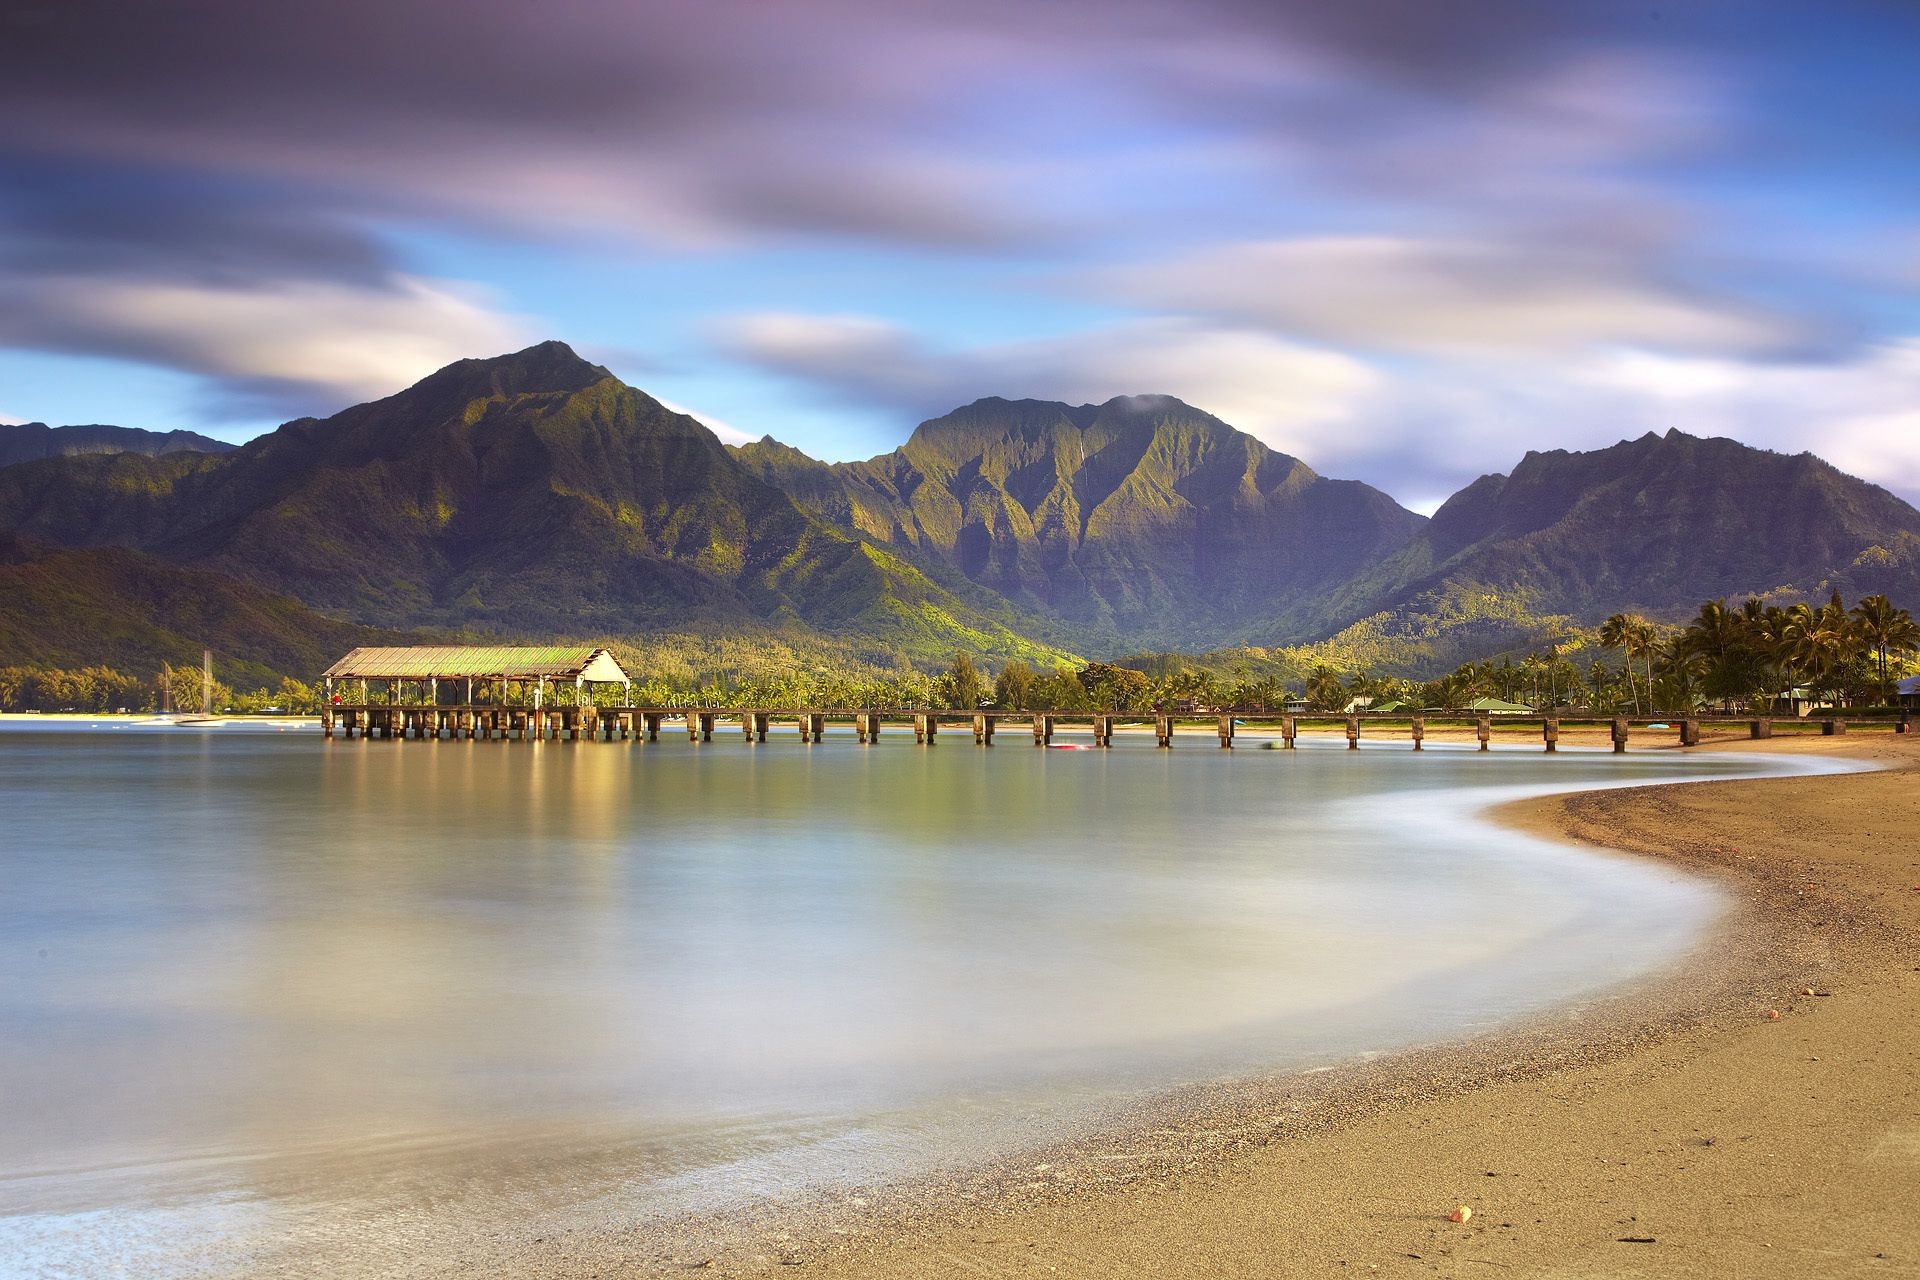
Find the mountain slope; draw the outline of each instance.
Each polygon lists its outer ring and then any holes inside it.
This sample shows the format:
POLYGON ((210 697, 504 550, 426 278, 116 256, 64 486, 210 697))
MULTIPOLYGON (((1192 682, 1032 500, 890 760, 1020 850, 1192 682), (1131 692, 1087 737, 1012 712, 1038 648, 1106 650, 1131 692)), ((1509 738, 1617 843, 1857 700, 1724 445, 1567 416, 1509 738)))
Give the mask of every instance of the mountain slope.
POLYGON ((71 546, 129 545, 176 563, 223 572, 320 607, 388 626, 453 625, 517 634, 625 634, 652 626, 794 619, 828 630, 873 633, 927 657, 959 648, 1043 658, 1052 651, 1015 631, 1030 619, 983 592, 956 593, 892 550, 870 545, 810 514, 742 467, 710 431, 581 359, 562 343, 545 343, 510 356, 457 362, 394 396, 320 419, 297 420, 226 455, 60 457, 0 470, 0 527, 71 546))
POLYGON ((295 601, 223 575, 181 568, 126 548, 62 549, 0 534, 0 666, 72 668, 102 665, 143 677, 158 671, 161 663, 197 667, 203 647, 212 648, 223 681, 245 685, 273 685, 283 674, 307 681, 346 650, 357 645, 420 643, 419 638, 346 623, 318 614, 295 601))
POLYGON ((1623 609, 1658 615, 1689 611, 1702 599, 1741 595, 1818 596, 1837 586, 1850 595, 1881 590, 1909 600, 1920 594, 1920 512, 1879 487, 1848 475, 1810 454, 1784 455, 1717 438, 1702 439, 1671 430, 1587 453, 1529 452, 1511 474, 1485 476, 1449 499, 1417 537, 1388 561, 1328 598, 1321 622, 1343 622, 1384 609, 1401 608, 1450 582, 1522 592, 1537 611, 1589 620, 1623 609))
POLYGON ((132 453, 152 456, 187 451, 224 454, 237 446, 188 431, 153 432, 142 429, 98 424, 55 427, 35 422, 22 424, 0 424, 0 467, 54 456, 117 453, 132 453))
POLYGON ((900 450, 868 461, 828 466, 769 439, 736 450, 748 467, 806 507, 865 537, 935 554, 968 579, 1023 606, 1047 612, 1102 645, 1211 647, 1274 636, 1277 618, 1404 546, 1424 521, 1365 484, 1323 479, 1306 466, 1171 396, 1130 396, 1093 406, 988 398, 921 425, 900 450))

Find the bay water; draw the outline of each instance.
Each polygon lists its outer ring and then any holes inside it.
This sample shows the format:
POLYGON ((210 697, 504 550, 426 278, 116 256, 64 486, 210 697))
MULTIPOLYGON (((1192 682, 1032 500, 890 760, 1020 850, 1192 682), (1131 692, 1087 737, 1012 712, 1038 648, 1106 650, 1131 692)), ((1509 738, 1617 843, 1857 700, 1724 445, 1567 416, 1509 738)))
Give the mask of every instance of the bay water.
POLYGON ((1712 885, 1648 861, 1564 848, 1494 827, 1475 815, 1490 803, 1545 791, 1747 775, 1796 766, 1734 756, 1467 748, 1309 742, 1292 752, 1122 735, 1113 750, 1039 750, 1008 734, 990 750, 959 739, 920 749, 897 727, 872 747, 831 731, 825 742, 687 743, 328 742, 313 728, 31 724, 0 725, 0 1212, 0 1269, 23 1275, 245 1273, 294 1248, 316 1259, 392 1232, 426 1249, 481 1222, 558 1223, 583 1213, 645 1221, 764 1207, 960 1168, 1071 1134, 1158 1090, 1255 1073, 1301 1071, 1494 1028, 1648 974, 1697 946, 1724 904, 1712 885))

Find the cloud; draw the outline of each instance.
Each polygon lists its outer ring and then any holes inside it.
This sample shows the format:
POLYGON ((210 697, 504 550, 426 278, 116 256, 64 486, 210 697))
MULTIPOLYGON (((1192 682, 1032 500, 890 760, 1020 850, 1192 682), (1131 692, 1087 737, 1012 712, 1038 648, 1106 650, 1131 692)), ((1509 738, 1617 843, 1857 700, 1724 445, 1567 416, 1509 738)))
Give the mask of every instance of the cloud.
POLYGON ((274 411, 289 413, 330 412, 353 402, 392 393, 453 360, 523 346, 527 330, 463 293, 428 281, 399 276, 368 286, 312 281, 233 285, 81 275, 0 278, 0 344, 54 351, 103 353, 198 374, 209 380, 217 408, 236 417, 274 411))
POLYGON ((1270 333, 1171 317, 1134 321, 1029 341, 941 349, 888 321, 869 316, 773 314, 734 316, 715 337, 731 356, 799 383, 829 400, 921 419, 988 395, 1099 402, 1120 394, 1172 394, 1335 477, 1364 480, 1425 511, 1482 474, 1509 471, 1527 450, 1545 447, 1597 449, 1652 430, 1728 436, 1756 446, 1795 453, 1811 449, 1840 467, 1917 499, 1920 483, 1920 336, 1877 344, 1846 360, 1818 362, 1675 355, 1635 349, 1598 350, 1552 361, 1512 355, 1428 356, 1372 361, 1287 341, 1270 333))
POLYGON ((16 417, 4 413, 0 413, 0 425, 23 425, 28 420, 16 417))
POLYGON ((1724 360, 1686 359, 1650 353, 1625 354, 1593 362, 1578 372, 1577 384, 1639 423, 1673 425, 1697 434, 1721 434, 1785 452, 1815 451, 1832 464, 1912 496, 1920 496, 1920 335, 1873 344, 1849 360, 1824 363, 1750 363, 1724 360))
MULTIPOLYGON (((481 0, 453 12, 428 0, 341 0, 319 7, 227 0, 171 7, 75 1, 10 11, 0 39, 0 150, 278 183, 390 217, 426 214, 544 229, 587 229, 682 247, 793 233, 976 248, 1043 241, 1068 229, 1121 224, 1160 193, 1143 187, 1112 208, 1113 186, 1081 194, 1043 175, 1092 152, 1116 172, 1178 130, 1192 146, 1235 144, 1258 166, 1282 154, 1321 173, 1425 199, 1444 187, 1423 175, 1438 157, 1458 184, 1469 168, 1508 173, 1551 156, 1610 160, 1690 139, 1706 59, 1674 48, 1695 25, 1586 2, 1370 0, 1366 3, 1116 0, 1098 10, 991 0, 955 7, 835 0, 786 7, 747 0, 590 0, 541 6, 481 0)), ((1479 181, 1479 190, 1511 193, 1511 182, 1479 181)))
POLYGON ((1595 346, 1647 346, 1682 351, 1765 352, 1808 340, 1802 325, 1758 308, 1665 283, 1616 252, 1581 246, 1373 236, 1304 238, 1241 243, 1200 250, 1168 260, 1086 273, 1088 287, 1137 305, 1197 312, 1309 339, 1362 348, 1467 353, 1489 351, 1564 351, 1595 346))
POLYGON ((694 418, 709 429, 725 444, 740 445, 751 443, 761 437, 734 426, 725 421, 675 402, 655 397, 661 405, 672 412, 694 418))
POLYGON ((1173 318, 1140 319, 1061 336, 954 349, 935 348, 899 326, 874 317, 768 313, 737 316, 721 324, 715 338, 726 353, 840 401, 927 418, 987 395, 1097 403, 1125 394, 1169 394, 1213 413, 1285 452, 1300 454, 1323 427, 1353 421, 1355 407, 1376 390, 1379 380, 1373 369, 1347 356, 1283 341, 1262 333, 1173 318))
POLYGON ((1353 428, 1331 426, 1303 445, 1303 455, 1322 472, 1368 480, 1415 508, 1427 510, 1481 474, 1510 471, 1526 451, 1547 448, 1594 450, 1643 434, 1677 429, 1698 436, 1722 436, 1785 453, 1813 452, 1846 471, 1892 489, 1911 502, 1920 496, 1920 336, 1878 342, 1845 359, 1812 361, 1686 356, 1640 350, 1599 351, 1566 361, 1497 358, 1400 363, 1355 410, 1353 428))

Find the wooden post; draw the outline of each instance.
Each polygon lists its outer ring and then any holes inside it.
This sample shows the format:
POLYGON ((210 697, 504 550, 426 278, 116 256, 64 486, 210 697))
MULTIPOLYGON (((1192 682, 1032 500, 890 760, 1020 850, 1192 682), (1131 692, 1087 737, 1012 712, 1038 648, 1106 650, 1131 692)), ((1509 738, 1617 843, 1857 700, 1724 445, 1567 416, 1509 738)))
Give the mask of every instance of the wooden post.
POLYGON ((1295 716, 1291 714, 1283 714, 1281 721, 1281 731, 1284 749, 1295 749, 1297 733, 1297 721, 1295 716))
POLYGON ((1170 748, 1173 744, 1173 732, 1174 728, 1172 718, 1169 714, 1159 712, 1156 716, 1156 745, 1161 748, 1170 748))
POLYGON ((1557 751, 1557 743, 1559 735, 1559 723, 1558 718, 1549 716, 1543 722, 1543 739, 1546 753, 1553 753, 1557 751))
POLYGON ((974 716, 974 729, 976 740, 976 745, 985 746, 991 746, 994 728, 993 718, 990 714, 977 711, 974 716))
POLYGON ((744 741, 752 745, 755 740, 755 724, 756 716, 754 712, 744 710, 738 713, 744 741))
POLYGON ((803 721, 803 740, 817 744, 822 742, 826 717, 821 713, 810 712, 805 714, 803 721))
POLYGON ((1700 731, 1699 720, 1692 718, 1683 718, 1680 723, 1681 746, 1688 747, 1698 745, 1700 738, 1700 731))
POLYGON ((1104 748, 1110 748, 1114 722, 1114 717, 1108 714, 1094 716, 1094 727, 1095 745, 1104 748))
POLYGON ((1413 749, 1417 751, 1423 750, 1424 728, 1424 718, 1418 715, 1411 717, 1411 725, 1410 729, 1413 749))
POLYGON ((1476 731, 1479 751, 1484 752, 1489 751, 1489 746, 1491 730, 1491 716, 1482 714, 1477 718, 1476 731))
POLYGON ((1219 746, 1224 749, 1232 749, 1235 729, 1233 716, 1229 713, 1218 716, 1219 746))
POLYGON ((644 727, 646 740, 650 742, 657 741, 664 713, 653 711, 642 713, 642 723, 644 727))
POLYGON ((1760 717, 1749 721, 1750 739, 1769 739, 1772 735, 1772 719, 1767 717, 1760 717))
POLYGON ((1614 753, 1626 753, 1630 730, 1629 720, 1617 717, 1612 720, 1611 727, 1611 738, 1614 753))
POLYGON ((1847 722, 1836 717, 1820 721, 1820 730, 1821 736, 1829 738, 1847 731, 1847 722))
POLYGON ((1349 750, 1357 750, 1359 746, 1360 728, 1359 716, 1350 713, 1346 719, 1346 737, 1349 750))
POLYGON ((1053 724, 1052 717, 1037 712, 1033 714, 1032 728, 1035 745, 1041 747, 1048 745, 1052 736, 1053 724))

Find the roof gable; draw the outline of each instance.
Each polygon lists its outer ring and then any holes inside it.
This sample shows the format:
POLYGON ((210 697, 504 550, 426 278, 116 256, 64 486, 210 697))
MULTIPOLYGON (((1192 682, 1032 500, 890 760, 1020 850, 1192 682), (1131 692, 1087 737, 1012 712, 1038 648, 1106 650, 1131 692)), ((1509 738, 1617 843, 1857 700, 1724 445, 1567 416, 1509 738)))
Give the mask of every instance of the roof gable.
POLYGON ((345 679, 543 678, 560 680, 581 679, 594 682, 625 683, 630 678, 607 648, 582 646, 415 646, 356 648, 324 671, 323 678, 345 679))

